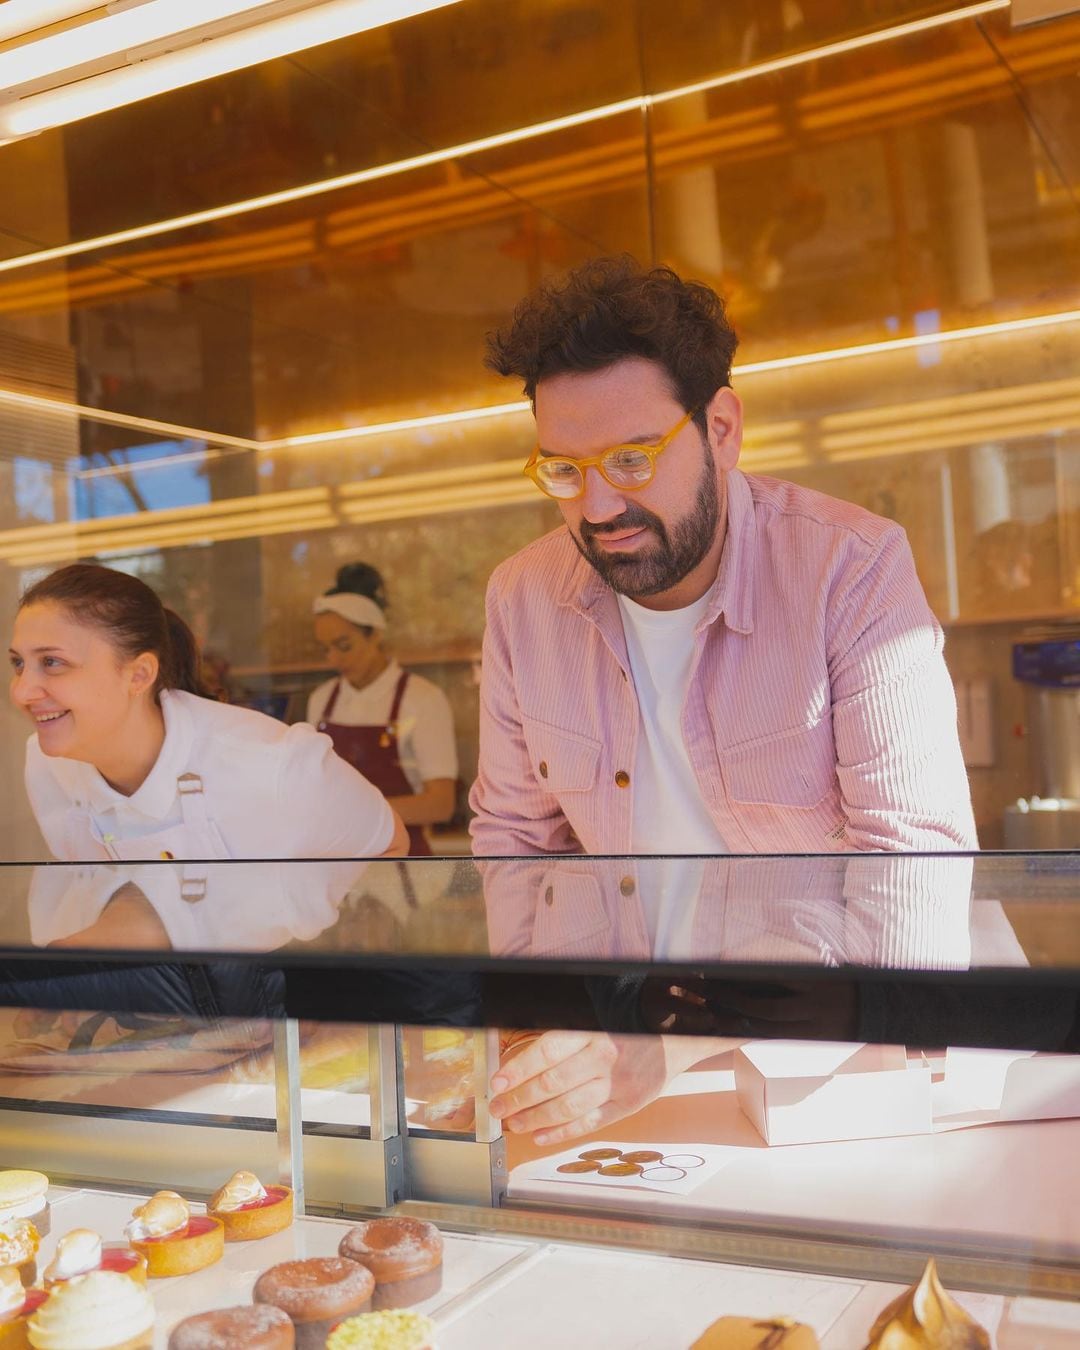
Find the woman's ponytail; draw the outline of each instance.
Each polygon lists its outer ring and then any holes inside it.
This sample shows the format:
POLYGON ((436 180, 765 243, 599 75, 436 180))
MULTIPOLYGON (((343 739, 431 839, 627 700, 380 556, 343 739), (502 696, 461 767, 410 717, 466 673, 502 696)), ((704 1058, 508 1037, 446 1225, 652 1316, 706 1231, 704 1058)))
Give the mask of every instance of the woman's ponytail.
POLYGON ((173 610, 163 606, 168 633, 168 647, 158 683, 158 689, 175 689, 208 698, 214 696, 203 682, 201 671, 201 657, 195 637, 187 623, 173 610))

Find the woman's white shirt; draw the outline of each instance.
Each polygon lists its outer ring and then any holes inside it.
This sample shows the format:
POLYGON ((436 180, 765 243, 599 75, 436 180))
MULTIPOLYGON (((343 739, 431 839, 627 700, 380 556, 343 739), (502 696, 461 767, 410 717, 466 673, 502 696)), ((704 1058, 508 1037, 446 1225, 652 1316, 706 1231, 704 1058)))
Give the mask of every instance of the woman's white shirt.
POLYGON ((43 754, 36 733, 28 740, 25 772, 28 797, 42 833, 55 858, 67 861, 90 861, 110 856, 95 839, 113 839, 118 856, 146 857, 153 840, 168 837, 170 850, 176 858, 208 856, 202 848, 190 853, 184 847, 185 828, 178 779, 192 773, 201 781, 206 818, 223 847, 218 856, 254 859, 368 857, 380 855, 392 843, 394 816, 381 793, 335 753, 330 739, 303 723, 289 727, 266 715, 176 691, 166 691, 161 698, 166 737, 154 768, 136 792, 127 797, 112 788, 91 764, 43 754))
MULTIPOLYGON (((456 779, 459 771, 452 710, 445 694, 436 684, 411 672, 404 691, 398 719, 399 760, 413 792, 420 792, 425 782, 435 779, 456 779)), ((395 689, 402 673, 401 664, 392 660, 386 669, 364 689, 356 689, 344 679, 332 713, 332 722, 348 726, 385 726, 389 721, 395 689)), ((315 726, 322 719, 337 681, 336 677, 319 685, 308 698, 307 720, 315 726)))

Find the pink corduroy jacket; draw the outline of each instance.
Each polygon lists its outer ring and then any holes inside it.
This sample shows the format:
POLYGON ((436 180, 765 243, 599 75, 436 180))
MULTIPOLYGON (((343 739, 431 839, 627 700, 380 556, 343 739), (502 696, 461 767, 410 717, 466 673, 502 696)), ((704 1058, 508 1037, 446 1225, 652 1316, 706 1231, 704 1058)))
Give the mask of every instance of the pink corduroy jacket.
MULTIPOLYGON (((970 793, 957 735, 955 694, 943 658, 943 633, 928 606, 903 529, 858 507, 792 484, 733 471, 729 473, 727 538, 712 601, 699 624, 681 731, 704 801, 732 853, 969 850, 977 847, 970 793)), ((482 671, 479 769, 471 795, 473 852, 488 857, 552 853, 631 854, 635 753, 640 720, 617 599, 577 550, 564 526, 500 564, 489 581, 482 671)))

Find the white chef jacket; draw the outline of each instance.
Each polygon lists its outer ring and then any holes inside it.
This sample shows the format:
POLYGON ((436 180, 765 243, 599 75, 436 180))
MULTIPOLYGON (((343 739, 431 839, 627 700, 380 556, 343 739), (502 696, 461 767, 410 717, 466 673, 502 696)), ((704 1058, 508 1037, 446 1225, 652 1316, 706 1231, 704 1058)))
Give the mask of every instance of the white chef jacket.
POLYGON ((294 863, 291 867, 254 863, 243 866, 169 863, 35 867, 28 902, 32 942, 39 948, 91 927, 122 886, 133 885, 154 909, 174 950, 263 952, 273 950, 292 940, 310 941, 336 922, 342 901, 365 874, 396 869, 388 859, 379 864, 351 861, 294 863))
POLYGON ((30 803, 49 849, 62 861, 147 860, 169 855, 177 859, 247 858, 256 859, 370 857, 383 853, 393 840, 394 815, 380 792, 334 752, 330 739, 306 724, 287 726, 263 714, 173 690, 160 695, 166 735, 157 761, 143 784, 130 797, 115 791, 89 763, 43 754, 36 733, 28 740, 25 776, 30 803))

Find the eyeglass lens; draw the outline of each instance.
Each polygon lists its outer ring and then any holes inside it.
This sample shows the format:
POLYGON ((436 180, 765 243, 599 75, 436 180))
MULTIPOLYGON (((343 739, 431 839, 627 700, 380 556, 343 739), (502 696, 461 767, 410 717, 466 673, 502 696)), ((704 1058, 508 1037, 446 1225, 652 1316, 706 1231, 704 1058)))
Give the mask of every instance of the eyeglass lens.
MULTIPOLYGON (((630 489, 642 487, 649 482, 653 473, 653 465, 649 454, 634 447, 616 447, 604 457, 600 466, 603 476, 612 486, 630 489)), ((551 496, 559 498, 572 498, 580 494, 583 488, 582 469, 572 460, 554 459, 540 462, 538 474, 541 485, 551 496)))

